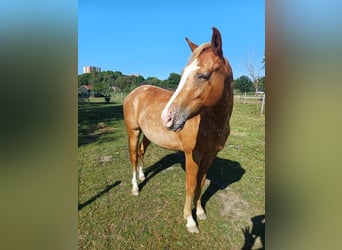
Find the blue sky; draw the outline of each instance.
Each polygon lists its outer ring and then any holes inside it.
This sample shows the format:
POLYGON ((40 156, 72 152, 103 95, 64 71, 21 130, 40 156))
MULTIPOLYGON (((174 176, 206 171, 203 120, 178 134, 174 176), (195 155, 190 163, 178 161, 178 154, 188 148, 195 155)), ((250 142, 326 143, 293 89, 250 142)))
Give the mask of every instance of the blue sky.
MULTIPOLYGON (((86 0, 78 0, 78 73, 83 74, 83 66, 98 66, 104 71, 109 70, 120 71, 124 74, 140 74, 146 78, 152 76, 165 80, 171 72, 180 73, 190 57, 190 50, 185 40, 186 36, 195 43, 200 45, 205 42, 210 42, 213 25, 221 31, 224 53, 233 68, 234 78, 244 75, 248 75, 247 66, 248 59, 253 58, 256 68, 261 67, 261 61, 263 57, 265 48, 265 2, 261 0, 213 0, 166 1, 144 0, 146 1, 120 0, 115 1, 105 0, 94 1, 86 0)), ((264 68, 260 72, 260 76, 264 75, 264 68)))

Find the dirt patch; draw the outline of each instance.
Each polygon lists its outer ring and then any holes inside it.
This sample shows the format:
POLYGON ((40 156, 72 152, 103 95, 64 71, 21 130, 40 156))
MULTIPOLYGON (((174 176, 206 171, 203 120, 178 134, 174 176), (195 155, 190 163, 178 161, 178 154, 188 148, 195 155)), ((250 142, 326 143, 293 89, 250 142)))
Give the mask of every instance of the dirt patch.
POLYGON ((233 135, 237 137, 247 137, 248 135, 248 133, 243 131, 233 130, 231 133, 231 135, 233 135))
POLYGON ((112 160, 112 155, 107 155, 109 156, 101 156, 99 160, 101 161, 99 162, 108 162, 112 160))
POLYGON ((219 192, 218 197, 222 200, 223 206, 223 207, 220 212, 224 216, 228 216, 233 218, 239 221, 242 220, 249 220, 251 216, 250 215, 247 211, 249 210, 249 206, 248 202, 243 199, 239 194, 235 192, 230 188, 229 187, 224 190, 224 192, 219 192))

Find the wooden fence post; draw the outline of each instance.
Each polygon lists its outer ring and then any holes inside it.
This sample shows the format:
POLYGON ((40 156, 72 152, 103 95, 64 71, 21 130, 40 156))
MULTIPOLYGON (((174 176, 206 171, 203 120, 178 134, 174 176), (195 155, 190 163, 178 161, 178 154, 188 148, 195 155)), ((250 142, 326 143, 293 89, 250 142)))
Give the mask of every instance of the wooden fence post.
POLYGON ((263 97, 261 109, 261 116, 264 112, 265 100, 265 94, 264 92, 263 97))

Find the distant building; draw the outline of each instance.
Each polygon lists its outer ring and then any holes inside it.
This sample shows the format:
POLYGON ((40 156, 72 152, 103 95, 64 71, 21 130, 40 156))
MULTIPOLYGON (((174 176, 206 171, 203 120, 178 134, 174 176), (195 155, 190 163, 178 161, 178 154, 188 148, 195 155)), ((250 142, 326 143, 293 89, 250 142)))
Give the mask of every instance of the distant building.
POLYGON ((83 85, 79 87, 78 90, 78 95, 82 97, 89 97, 94 95, 92 91, 92 86, 90 85, 83 85))
POLYGON ((86 66, 84 67, 83 68, 83 73, 100 72, 101 72, 101 68, 100 67, 90 66, 86 66))
POLYGON ((89 102, 89 98, 92 97, 94 97, 94 92, 90 89, 92 89, 92 86, 88 85, 83 85, 78 88, 78 103, 84 103, 85 101, 89 102))

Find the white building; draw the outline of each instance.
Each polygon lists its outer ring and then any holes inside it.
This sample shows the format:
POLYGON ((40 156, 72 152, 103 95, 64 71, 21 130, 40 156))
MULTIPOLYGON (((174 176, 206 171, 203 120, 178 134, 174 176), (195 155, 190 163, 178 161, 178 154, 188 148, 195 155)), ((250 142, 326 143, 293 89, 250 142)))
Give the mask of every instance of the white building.
POLYGON ((83 73, 99 72, 101 72, 101 68, 100 67, 92 66, 87 66, 83 67, 83 73))

